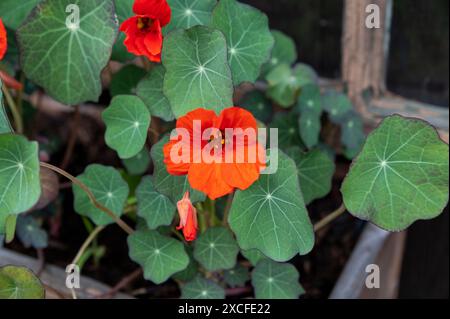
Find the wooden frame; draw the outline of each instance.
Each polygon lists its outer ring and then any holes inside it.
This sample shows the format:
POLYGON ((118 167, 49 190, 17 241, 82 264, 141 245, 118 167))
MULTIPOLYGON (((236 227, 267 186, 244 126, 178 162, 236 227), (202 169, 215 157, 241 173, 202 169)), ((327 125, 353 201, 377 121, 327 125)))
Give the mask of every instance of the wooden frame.
POLYGON ((356 108, 370 126, 375 126, 382 118, 395 113, 410 117, 416 117, 428 121, 438 129, 442 139, 448 143, 449 139, 449 109, 413 101, 388 92, 386 85, 386 73, 389 54, 390 33, 392 18, 393 0, 345 0, 343 23, 344 23, 342 42, 342 78, 343 84, 356 108), (370 29, 366 27, 365 22, 367 16, 366 7, 371 4, 376 4, 380 9, 381 28, 370 29))

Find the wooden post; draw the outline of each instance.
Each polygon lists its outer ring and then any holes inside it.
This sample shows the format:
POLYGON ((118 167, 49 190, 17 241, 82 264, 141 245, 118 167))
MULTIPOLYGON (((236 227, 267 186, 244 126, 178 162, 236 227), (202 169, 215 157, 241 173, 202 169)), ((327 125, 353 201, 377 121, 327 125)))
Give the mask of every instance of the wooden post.
POLYGON ((361 114, 366 116, 367 111, 364 104, 363 93, 370 89, 372 97, 377 98, 381 96, 386 89, 385 81, 387 61, 389 49, 390 30, 392 13, 392 0, 345 0, 344 15, 344 28, 342 40, 342 79, 348 91, 349 96, 361 114), (366 19, 370 13, 366 13, 366 7, 372 4, 378 6, 379 10, 380 24, 380 28, 368 28, 366 25, 366 19))

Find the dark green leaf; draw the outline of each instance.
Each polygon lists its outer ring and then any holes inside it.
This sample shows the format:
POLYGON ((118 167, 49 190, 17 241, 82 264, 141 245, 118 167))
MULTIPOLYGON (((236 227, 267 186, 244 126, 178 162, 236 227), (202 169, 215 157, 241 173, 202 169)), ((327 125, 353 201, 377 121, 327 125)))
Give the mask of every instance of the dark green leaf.
POLYGON ((240 247, 245 250, 255 248, 260 250, 265 255, 277 261, 286 261, 298 254, 304 255, 310 251, 314 244, 314 232, 307 212, 299 185, 295 162, 279 150, 278 159, 278 170, 273 174, 261 175, 258 181, 244 191, 237 190, 230 210, 229 221, 230 226, 236 235, 240 247))
POLYGON ((267 259, 259 262, 252 273, 252 284, 255 289, 255 297, 258 299, 296 299, 305 292, 299 281, 299 274, 294 265, 278 263, 267 259))
POLYGON ((138 204, 137 214, 146 220, 147 225, 149 229, 155 229, 162 225, 170 225, 174 217, 176 209, 175 205, 171 202, 169 198, 155 190, 151 180, 150 176, 145 176, 136 191, 137 202, 138 204))
POLYGON ((146 172, 150 164, 151 159, 150 158, 150 153, 145 146, 138 154, 128 159, 123 159, 122 162, 126 169, 129 174, 134 175, 140 175, 146 172))
POLYGON ((211 280, 205 279, 198 275, 196 278, 182 286, 181 289, 182 293, 181 298, 184 299, 225 299, 225 293, 224 289, 211 280))
POLYGON ((43 0, 32 12, 24 24, 18 29, 17 34, 21 56, 21 64, 25 73, 30 80, 45 88, 50 95, 65 104, 76 105, 90 100, 97 101, 101 93, 102 88, 100 74, 108 62, 117 33, 117 21, 112 0, 94 0, 78 2, 80 13, 80 26, 73 24, 65 25, 69 15, 65 10, 74 0, 43 0))
POLYGON ((17 227, 16 229, 17 235, 23 244, 26 248, 32 247, 38 249, 47 247, 48 243, 48 236, 46 232, 32 216, 28 215, 24 216, 20 215, 17 221, 17 227))
MULTIPOLYGON (((76 177, 89 188, 95 197, 97 201, 112 211, 117 216, 121 216, 129 193, 129 188, 127 184, 123 179, 118 171, 111 167, 96 164, 92 164, 87 167, 83 174, 76 177)), ((74 199, 74 208, 76 212, 83 216, 87 216, 97 225, 106 225, 114 222, 112 218, 92 204, 86 194, 80 187, 73 185, 74 199)))
POLYGON ((435 129, 427 123, 421 120, 404 118, 398 114, 385 119, 376 130, 370 134, 360 154, 354 162, 344 182, 341 190, 346 208, 357 217, 371 221, 380 227, 392 231, 401 231, 418 219, 428 219, 433 218, 440 214, 447 204, 449 187, 449 154, 448 145, 440 139, 435 129))
POLYGON ((29 142, 24 136, 9 134, 0 134, 0 215, 8 214, 18 214, 26 211, 33 207, 39 199, 41 191, 39 172, 38 145, 36 142, 29 142))
POLYGON ((137 87, 137 95, 142 99, 149 109, 152 115, 159 117, 166 121, 171 121, 175 118, 172 112, 169 100, 166 97, 163 92, 163 87, 165 72, 164 66, 159 65, 154 67, 147 76, 142 79, 139 83, 137 87))
POLYGON ((102 118, 106 125, 105 139, 108 146, 117 151, 121 158, 130 158, 138 154, 144 146, 147 137, 147 133, 150 123, 151 116, 147 108, 141 99, 135 96, 129 95, 120 95, 113 98, 109 107, 105 109, 102 114, 102 118))
POLYGON ((177 30, 171 33, 165 38, 162 55, 162 61, 166 71, 164 82, 164 93, 170 102, 173 113, 178 118, 195 109, 201 107, 213 110, 218 114, 222 109, 232 106, 233 88, 230 69, 227 63, 227 47, 225 38, 221 32, 204 26, 196 26, 186 30, 177 30))
POLYGON ((239 249, 235 240, 231 232, 227 229, 223 227, 213 227, 207 229, 206 232, 202 233, 195 242, 194 253, 195 259, 205 268, 210 271, 214 271, 222 269, 230 269, 234 267, 236 263, 236 260, 239 249))
POLYGON ((144 270, 144 278, 148 279, 157 284, 161 284, 174 274, 186 268, 189 262, 189 257, 185 251, 182 243, 172 238, 161 235, 156 231, 149 230, 147 231, 136 231, 128 237, 129 254, 131 259, 139 264, 144 270))
POLYGON ((275 41, 270 60, 263 67, 262 75, 265 75, 280 64, 284 63, 290 65, 294 63, 297 59, 297 55, 296 46, 295 42, 289 37, 285 34, 281 32, 276 30, 271 31, 273 37, 275 41))
POLYGON ((244 96, 239 105, 250 111, 255 117, 257 119, 263 122, 269 121, 272 116, 273 111, 271 103, 265 97, 261 92, 257 91, 252 91, 244 96))
POLYGON ((237 263, 236 267, 230 270, 226 270, 224 273, 224 279, 227 284, 231 287, 243 287, 248 280, 250 280, 250 274, 247 268, 237 263))
POLYGON ((313 150, 306 153, 302 152, 300 148, 291 148, 286 153, 293 159, 296 164, 300 185, 306 205, 310 203, 314 200, 323 197, 329 193, 331 189, 332 178, 334 174, 335 168, 334 163, 326 153, 318 149, 313 150))
POLYGON ((110 85, 110 92, 112 96, 123 95, 136 94, 136 87, 139 82, 146 74, 144 70, 134 65, 127 65, 119 71, 113 75, 110 85))
POLYGON ((170 24, 165 27, 163 32, 167 33, 175 29, 187 29, 197 25, 208 25, 211 19, 211 14, 213 10, 217 3, 217 0, 197 0, 193 1, 185 0, 167 0, 168 3, 172 11, 172 15, 170 24))
POLYGON ((16 0, 0 0, 0 15, 4 23, 7 27, 15 30, 19 27, 32 10, 41 0, 21 0, 19 4, 16 0))
POLYGON ((254 82, 259 77, 262 65, 269 59, 272 48, 274 44, 274 40, 269 29, 267 16, 255 8, 245 4, 240 3, 235 0, 221 0, 214 10, 212 16, 211 25, 221 31, 226 37, 228 48, 228 60, 231 68, 234 85, 238 85, 243 82, 254 82))

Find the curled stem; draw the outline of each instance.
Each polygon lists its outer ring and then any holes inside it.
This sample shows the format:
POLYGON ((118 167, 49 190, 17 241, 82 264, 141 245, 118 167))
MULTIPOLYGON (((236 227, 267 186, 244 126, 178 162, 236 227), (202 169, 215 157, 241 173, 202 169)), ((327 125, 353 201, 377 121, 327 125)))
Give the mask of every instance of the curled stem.
POLYGON ((341 206, 333 212, 328 215, 322 219, 314 225, 314 231, 316 232, 318 231, 343 214, 346 210, 344 204, 341 204, 341 206))
POLYGON ((135 231, 131 227, 118 217, 109 209, 98 202, 93 194, 87 186, 75 177, 63 170, 57 167, 47 163, 41 162, 39 166, 45 167, 67 178, 74 184, 80 187, 86 194, 94 206, 105 213, 115 221, 118 225, 120 227, 127 233, 130 235, 135 231))

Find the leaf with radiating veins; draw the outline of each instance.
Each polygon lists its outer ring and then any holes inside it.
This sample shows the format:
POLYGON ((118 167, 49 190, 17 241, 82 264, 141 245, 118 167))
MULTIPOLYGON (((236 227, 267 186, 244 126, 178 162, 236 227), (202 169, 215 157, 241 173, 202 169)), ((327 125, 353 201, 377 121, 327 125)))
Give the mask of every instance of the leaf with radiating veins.
POLYGON ((226 37, 228 48, 228 60, 231 68, 234 85, 238 85, 243 82, 255 82, 260 74, 262 65, 269 60, 274 43, 274 40, 269 28, 267 16, 257 9, 246 4, 242 4, 235 0, 221 0, 215 8, 212 15, 211 26, 221 31, 226 37))
POLYGON ((5 266, 0 268, 0 299, 44 299, 45 295, 45 291, 39 279, 35 274, 25 267, 13 266, 5 266))
POLYGON ((117 151, 119 155, 122 159, 130 158, 138 154, 144 146, 147 136, 147 132, 150 125, 150 120, 151 116, 143 101, 138 97, 130 95, 118 95, 113 98, 110 105, 102 112, 102 118, 106 125, 105 139, 108 146, 117 151))
POLYGON ((181 297, 183 299, 225 299, 225 290, 213 281, 202 277, 198 274, 197 277, 192 280, 181 287, 182 294, 181 297))
POLYGON ((38 154, 38 144, 35 142, 29 142, 24 136, 9 134, 0 134, 0 214, 18 214, 26 211, 33 207, 39 199, 41 193, 40 178, 40 172, 38 154))
POLYGON ((449 179, 449 146, 440 139, 436 130, 430 125, 422 120, 406 118, 399 115, 387 117, 368 137, 359 156, 355 159, 348 174, 343 183, 341 191, 343 195, 344 204, 350 213, 362 219, 369 220, 384 229, 391 231, 399 231, 406 228, 415 221, 421 219, 430 219, 439 215, 448 203, 449 179))
POLYGON ((200 107, 213 110, 218 114, 224 108, 232 106, 233 86, 230 69, 227 62, 227 46, 225 38, 220 31, 204 26, 196 26, 186 30, 179 29, 172 32, 165 38, 162 55, 162 62, 166 70, 164 81, 164 94, 170 102, 173 113, 178 118, 195 109, 200 107))
POLYGON ((26 76, 31 80, 45 89, 48 94, 64 104, 75 105, 88 101, 97 101, 102 91, 102 86, 100 74, 110 59, 113 44, 117 36, 118 24, 112 0, 99 0, 77 1, 80 15, 79 26, 75 23, 67 24, 68 19, 73 12, 65 12, 68 6, 74 4, 74 0, 43 0, 31 13, 27 19, 16 32, 21 55, 21 65, 26 76))
POLYGON ((208 25, 211 19, 211 14, 213 10, 217 3, 216 0, 166 0, 172 11, 172 15, 170 23, 162 30, 166 34, 173 30, 178 29, 187 29, 197 25, 208 25))
POLYGON ((285 263, 287 264, 278 263, 268 259, 259 262, 252 273, 252 284, 255 289, 255 297, 258 299, 296 299, 305 292, 299 282, 299 274, 296 268, 291 264, 285 263))
POLYGON ((235 234, 240 247, 245 250, 255 248, 259 250, 265 255, 277 261, 286 261, 298 254, 304 255, 310 252, 314 244, 314 235, 313 228, 308 215, 299 185, 295 163, 283 152, 279 151, 277 171, 273 174, 264 174, 251 186, 245 190, 237 190, 234 198, 228 220, 231 228, 235 234))
POLYGON ((172 275, 186 268, 189 263, 189 258, 181 242, 175 239, 161 235, 156 231, 148 230, 146 231, 136 231, 128 237, 128 242, 130 258, 141 266, 144 270, 144 278, 148 279, 157 284, 163 283, 172 275))

